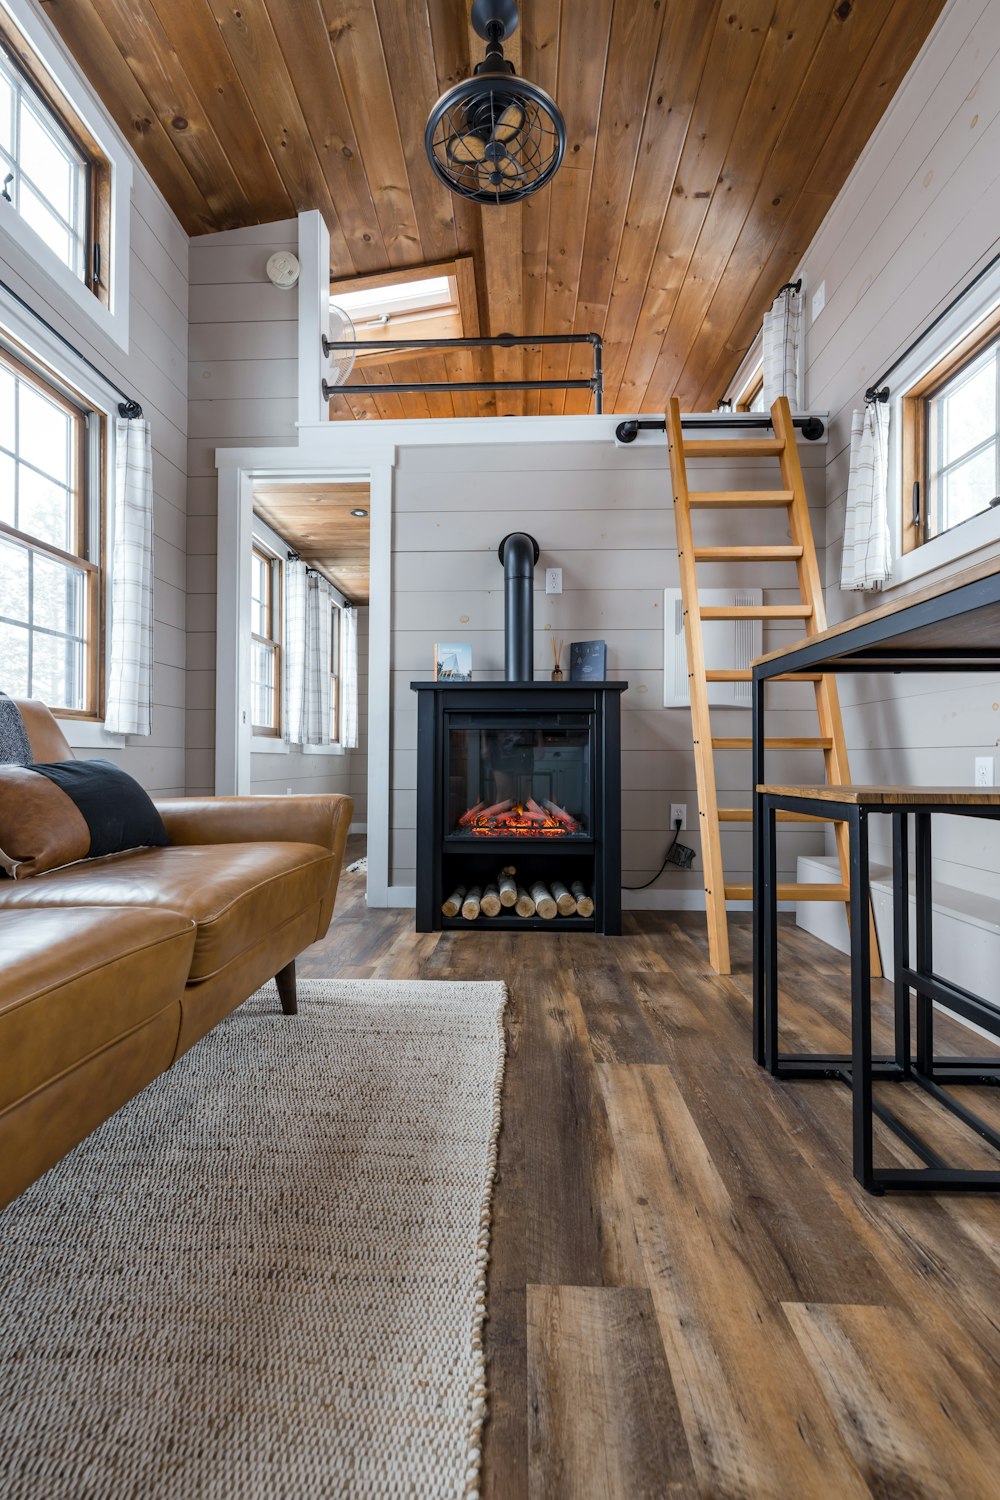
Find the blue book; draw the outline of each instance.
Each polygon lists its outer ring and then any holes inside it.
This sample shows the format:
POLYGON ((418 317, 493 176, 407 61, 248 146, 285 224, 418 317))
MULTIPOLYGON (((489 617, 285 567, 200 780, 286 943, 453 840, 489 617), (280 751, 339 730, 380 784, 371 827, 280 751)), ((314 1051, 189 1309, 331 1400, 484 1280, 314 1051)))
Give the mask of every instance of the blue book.
POLYGON ((602 640, 571 642, 570 655, 570 681, 604 681, 606 677, 606 642, 602 640))

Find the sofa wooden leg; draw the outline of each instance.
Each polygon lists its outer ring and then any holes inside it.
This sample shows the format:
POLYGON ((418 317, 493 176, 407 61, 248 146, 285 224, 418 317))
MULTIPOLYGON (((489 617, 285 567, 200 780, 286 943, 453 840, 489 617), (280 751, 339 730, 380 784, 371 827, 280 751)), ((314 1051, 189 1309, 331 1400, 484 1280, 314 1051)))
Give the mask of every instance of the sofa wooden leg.
POLYGON ((281 1004, 282 1010, 285 1015, 294 1015, 298 1014, 297 999, 295 962, 293 959, 274 976, 281 1004))

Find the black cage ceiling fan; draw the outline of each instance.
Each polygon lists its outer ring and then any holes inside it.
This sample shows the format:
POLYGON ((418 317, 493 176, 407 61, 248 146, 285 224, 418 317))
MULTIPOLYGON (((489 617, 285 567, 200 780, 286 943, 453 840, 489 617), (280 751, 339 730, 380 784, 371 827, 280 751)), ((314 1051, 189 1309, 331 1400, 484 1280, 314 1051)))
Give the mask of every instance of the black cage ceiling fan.
POLYGON ((432 108, 425 131, 425 149, 434 172, 452 191, 477 203, 513 203, 539 190, 551 179, 563 159, 566 143, 566 124, 556 104, 541 87, 516 75, 513 65, 503 55, 503 43, 519 24, 516 0, 473 0, 471 18, 474 29, 487 43, 485 59, 476 66, 472 76, 447 91, 432 108))

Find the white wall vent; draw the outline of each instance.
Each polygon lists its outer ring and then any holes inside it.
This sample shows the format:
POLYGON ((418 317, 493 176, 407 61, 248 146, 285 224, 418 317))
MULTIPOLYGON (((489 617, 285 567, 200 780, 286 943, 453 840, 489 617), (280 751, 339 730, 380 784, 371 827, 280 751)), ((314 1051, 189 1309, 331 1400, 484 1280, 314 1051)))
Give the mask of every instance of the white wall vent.
MULTIPOLYGON (((703 620, 702 627, 707 669, 735 668, 748 669, 755 658, 762 654, 762 624, 760 620, 703 620)), ((665 588, 664 596, 664 707, 690 707, 681 589, 665 588)), ((702 606, 759 606, 764 602, 762 589, 699 589, 699 600, 702 606)), ((714 706, 751 707, 751 682, 709 683, 709 703, 714 706)))

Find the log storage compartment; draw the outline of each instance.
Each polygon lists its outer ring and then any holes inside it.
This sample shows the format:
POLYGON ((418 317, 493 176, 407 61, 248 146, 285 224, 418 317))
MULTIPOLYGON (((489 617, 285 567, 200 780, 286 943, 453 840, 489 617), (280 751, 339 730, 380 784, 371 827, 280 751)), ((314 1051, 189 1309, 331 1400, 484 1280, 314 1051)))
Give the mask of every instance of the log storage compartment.
POLYGON ((410 685, 418 695, 417 931, 485 929, 620 932, 620 697, 627 683, 507 682, 483 683, 418 682, 410 685))

